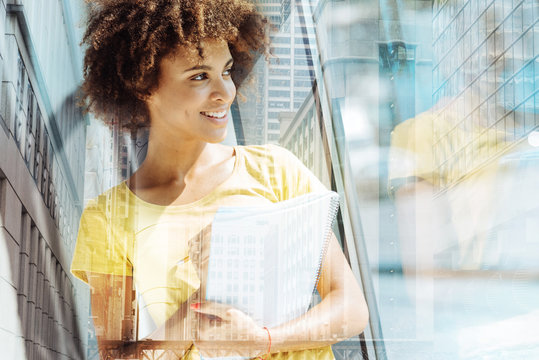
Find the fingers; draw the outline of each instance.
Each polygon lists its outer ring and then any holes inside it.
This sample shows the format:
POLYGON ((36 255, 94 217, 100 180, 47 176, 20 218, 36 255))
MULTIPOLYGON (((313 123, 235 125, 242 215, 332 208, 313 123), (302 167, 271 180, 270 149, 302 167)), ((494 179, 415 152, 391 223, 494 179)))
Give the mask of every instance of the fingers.
POLYGON ((267 338, 267 334, 265 330, 256 324, 254 320, 246 314, 239 310, 223 304, 210 302, 192 304, 191 308, 199 315, 199 341, 210 341, 222 343, 224 341, 233 341, 237 347, 248 349, 250 352, 252 347, 257 350, 266 345, 267 338))
POLYGON ((201 330, 203 331, 206 329, 211 328, 215 328, 217 327, 222 328, 225 324, 229 324, 231 322, 225 321, 224 321, 220 318, 216 316, 203 314, 199 314, 199 325, 201 330))
POLYGON ((197 303, 191 304, 191 309, 196 312, 208 316, 209 318, 213 318, 217 317, 223 320, 228 321, 230 320, 232 315, 236 315, 236 313, 230 311, 235 311, 240 313, 242 312, 238 311, 227 305, 213 302, 204 302, 202 303, 197 303))

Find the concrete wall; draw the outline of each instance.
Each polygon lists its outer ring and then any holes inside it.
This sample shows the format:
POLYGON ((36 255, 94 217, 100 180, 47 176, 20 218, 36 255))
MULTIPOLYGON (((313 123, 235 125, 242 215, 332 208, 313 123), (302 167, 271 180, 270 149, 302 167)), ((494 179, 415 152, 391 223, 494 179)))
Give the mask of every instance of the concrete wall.
POLYGON ((81 60, 78 45, 81 30, 74 28, 82 9, 77 2, 49 0, 45 1, 18 1, 0 0, 0 29, 6 29, 0 35, 0 149, 0 342, 3 349, 2 357, 8 359, 84 359, 88 310, 87 287, 70 275, 69 268, 81 211, 84 186, 85 120, 75 105, 76 101, 74 94, 80 83, 81 75, 81 60))

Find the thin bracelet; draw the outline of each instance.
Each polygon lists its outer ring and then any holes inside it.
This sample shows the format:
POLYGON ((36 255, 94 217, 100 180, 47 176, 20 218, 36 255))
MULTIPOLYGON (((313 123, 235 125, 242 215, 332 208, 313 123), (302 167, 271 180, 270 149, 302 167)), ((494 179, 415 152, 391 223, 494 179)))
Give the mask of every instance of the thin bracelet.
POLYGON ((269 355, 271 352, 271 347, 272 341, 270 332, 268 328, 267 327, 263 327, 263 329, 265 329, 267 331, 269 340, 269 344, 267 352, 264 356, 264 358, 260 357, 262 356, 257 356, 257 358, 255 359, 261 360, 265 360, 268 354, 269 355))

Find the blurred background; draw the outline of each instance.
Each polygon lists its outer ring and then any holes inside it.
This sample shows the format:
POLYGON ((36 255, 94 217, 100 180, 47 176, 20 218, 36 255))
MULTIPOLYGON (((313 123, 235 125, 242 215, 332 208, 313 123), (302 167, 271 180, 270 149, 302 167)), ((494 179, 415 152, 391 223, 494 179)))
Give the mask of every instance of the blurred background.
MULTIPOLYGON (((294 152, 327 186, 341 194, 341 209, 334 229, 368 301, 371 322, 363 335, 332 346, 337 359, 539 359, 539 103, 539 2, 535 0, 264 0, 255 2, 272 23, 270 60, 260 58, 253 71, 254 81, 241 91, 245 101, 236 101, 227 144, 278 144, 294 152)), ((85 202, 130 176, 145 157, 146 133, 128 134, 108 129, 77 107, 78 89, 82 79, 82 50, 79 45, 84 26, 85 2, 78 0, 0 0, 0 146, 0 343, 7 359, 98 359, 94 325, 90 316, 88 287, 68 273, 80 216, 85 202)), ((119 302, 120 312, 136 305, 119 302)))

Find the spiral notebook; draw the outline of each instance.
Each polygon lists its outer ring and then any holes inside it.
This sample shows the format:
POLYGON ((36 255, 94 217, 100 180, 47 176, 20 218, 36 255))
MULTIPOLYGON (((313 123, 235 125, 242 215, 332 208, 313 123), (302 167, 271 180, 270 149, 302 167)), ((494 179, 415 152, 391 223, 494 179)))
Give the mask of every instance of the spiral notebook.
POLYGON ((278 203, 258 207, 223 207, 218 210, 213 221, 206 288, 206 301, 213 301, 230 305, 241 310, 250 316, 261 326, 275 326, 293 319, 305 313, 308 309, 319 278, 322 262, 330 239, 331 229, 339 204, 339 197, 337 193, 328 191, 308 194, 278 203))

